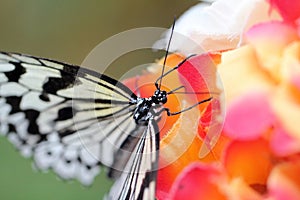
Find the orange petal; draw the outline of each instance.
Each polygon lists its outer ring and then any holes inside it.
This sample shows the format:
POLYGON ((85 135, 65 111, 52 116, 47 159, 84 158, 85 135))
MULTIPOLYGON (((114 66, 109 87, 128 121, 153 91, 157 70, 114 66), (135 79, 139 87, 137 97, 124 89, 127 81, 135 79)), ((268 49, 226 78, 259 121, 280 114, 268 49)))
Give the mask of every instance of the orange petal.
MULTIPOLYGON (((197 161, 208 162, 215 161, 216 157, 212 153, 207 155, 202 159, 199 154, 202 147, 206 145, 197 135, 198 128, 197 123, 200 115, 199 110, 195 109, 190 110, 190 111, 182 113, 169 132, 162 139, 160 143, 160 162, 159 166, 162 167, 158 172, 157 189, 157 196, 162 198, 166 194, 168 193, 177 176, 180 174, 183 169, 191 163, 197 161)), ((221 152, 225 140, 221 137, 213 150, 214 152, 216 151, 221 152)))
POLYGON ((160 161, 159 165, 161 168, 158 173, 158 180, 157 191, 163 191, 168 192, 175 179, 182 169, 190 163, 199 160, 198 155, 199 149, 202 144, 201 140, 196 136, 198 128, 196 122, 200 115, 199 110, 193 109, 188 112, 182 113, 169 132, 161 139, 160 146, 160 161))
POLYGON ((258 140, 248 141, 233 141, 227 148, 224 157, 224 165, 230 177, 234 178, 237 177, 241 177, 247 184, 252 185, 265 185, 268 176, 272 167, 271 155, 268 147, 268 143, 265 140, 259 139, 258 140))

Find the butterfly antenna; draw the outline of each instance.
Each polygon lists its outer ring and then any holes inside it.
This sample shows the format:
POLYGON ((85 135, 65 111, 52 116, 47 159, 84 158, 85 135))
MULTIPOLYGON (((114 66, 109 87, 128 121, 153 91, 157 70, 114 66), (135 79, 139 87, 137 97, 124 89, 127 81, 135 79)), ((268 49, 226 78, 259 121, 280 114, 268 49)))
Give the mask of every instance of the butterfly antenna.
POLYGON ((221 93, 217 92, 212 92, 208 91, 202 92, 191 92, 187 91, 179 92, 175 91, 177 92, 173 92, 169 94, 191 94, 200 95, 209 94, 218 95, 221 93))
POLYGON ((170 44, 172 39, 173 34, 176 20, 176 17, 174 17, 174 19, 173 24, 171 29, 171 33, 168 43, 165 56, 162 69, 161 77, 158 86, 157 83, 155 84, 157 89, 160 90, 162 82, 162 78, 164 74, 166 61, 169 53, 170 44))
POLYGON ((179 89, 184 88, 184 86, 180 86, 172 90, 167 93, 168 95, 173 94, 175 94, 177 90, 181 90, 179 89))

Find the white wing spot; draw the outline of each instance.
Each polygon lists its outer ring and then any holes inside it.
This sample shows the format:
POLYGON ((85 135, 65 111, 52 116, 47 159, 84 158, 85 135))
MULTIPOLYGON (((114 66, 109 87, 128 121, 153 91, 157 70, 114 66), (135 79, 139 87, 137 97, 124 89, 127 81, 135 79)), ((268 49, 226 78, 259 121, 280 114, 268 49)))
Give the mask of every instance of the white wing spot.
POLYGON ((25 94, 28 90, 28 89, 15 82, 11 82, 1 85, 0 90, 0 96, 6 97, 7 96, 21 96, 25 94))
POLYGON ((88 165, 91 166, 96 165, 99 160, 100 156, 100 144, 94 144, 96 145, 88 146, 84 146, 80 152, 80 157, 82 161, 83 162, 88 165))
POLYGON ((73 161, 69 163, 66 163, 65 160, 61 159, 54 165, 53 169, 61 178, 66 179, 70 179, 74 177, 76 173, 78 164, 77 161, 73 161))
POLYGON ((43 143, 39 144, 35 151, 34 158, 36 166, 40 169, 45 170, 49 169, 52 166, 56 163, 57 163, 60 158, 60 156, 63 151, 63 145, 58 143, 43 143))
POLYGON ((1 135, 5 136, 8 132, 9 128, 8 129, 8 124, 6 123, 1 123, 0 126, 0 135, 1 135))
POLYGON ((5 121, 7 121, 8 115, 12 108, 9 104, 4 103, 4 99, 0 99, 0 119, 1 123, 5 121))
POLYGON ((8 79, 4 73, 0 73, 0 83, 8 82, 8 79))
POLYGON ((12 58, 13 57, 21 61, 26 63, 30 63, 40 65, 40 62, 36 59, 32 57, 24 56, 22 55, 12 54, 12 58))
POLYGON ((59 138, 58 133, 55 132, 47 135, 47 140, 50 142, 59 142, 59 138))
POLYGON ((48 68, 44 68, 40 66, 30 64, 22 63, 22 65, 25 69, 26 67, 26 73, 21 75, 21 79, 20 77, 19 82, 20 83, 27 86, 28 88, 40 91, 42 90, 43 86, 50 76, 51 77, 55 77, 60 78, 61 76, 59 71, 55 69, 48 68))
POLYGON ((50 101, 48 102, 42 101, 40 98, 40 92, 36 92, 32 91, 24 95, 21 101, 20 107, 22 110, 31 109, 39 110, 43 110, 45 109, 61 102, 65 99, 62 98, 54 95, 49 95, 49 97, 50 101))
POLYGON ((12 115, 8 116, 8 120, 7 121, 13 124, 17 125, 21 123, 25 118, 25 114, 20 112, 18 113, 16 113, 12 115))
POLYGON ((30 158, 32 155, 32 148, 30 146, 26 145, 25 147, 25 145, 20 148, 20 152, 22 155, 23 156, 26 158, 30 158))
POLYGON ((5 62, 9 62, 10 61, 15 62, 19 62, 19 61, 10 56, 3 54, 0 53, 0 62, 4 61, 5 62))
POLYGON ((88 169, 83 165, 81 165, 78 172, 77 177, 83 185, 89 185, 93 182, 96 175, 99 174, 100 170, 100 167, 99 166, 95 166, 90 169, 88 169))
POLYGON ((18 136, 13 133, 9 133, 8 135, 8 139, 13 145, 17 147, 21 146, 22 142, 21 141, 18 137, 18 136))
POLYGON ((19 136, 21 138, 25 140, 28 138, 28 134, 27 131, 29 123, 28 120, 23 119, 23 121, 21 121, 17 124, 15 124, 16 129, 17 133, 19 136))
POLYGON ((9 72, 14 70, 15 69, 15 65, 8 63, 2 63, 0 59, 0 72, 9 72))
POLYGON ((61 70, 63 70, 64 66, 60 64, 49 61, 42 59, 39 60, 44 64, 44 65, 55 68, 61 70))

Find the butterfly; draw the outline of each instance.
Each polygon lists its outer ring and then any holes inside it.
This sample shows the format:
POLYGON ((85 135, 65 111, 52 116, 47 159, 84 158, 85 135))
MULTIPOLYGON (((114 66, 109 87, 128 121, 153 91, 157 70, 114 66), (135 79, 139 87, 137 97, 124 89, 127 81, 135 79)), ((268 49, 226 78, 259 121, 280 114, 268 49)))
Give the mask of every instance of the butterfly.
POLYGON ((184 60, 171 70, 164 73, 164 63, 162 73, 155 83, 156 89, 151 97, 141 97, 137 95, 122 83, 108 76, 81 67, 47 59, 13 53, 0 52, 0 134, 5 135, 8 139, 20 152, 24 157, 33 157, 35 166, 42 170, 52 169, 61 179, 78 179, 82 184, 87 185, 91 184, 94 178, 100 171, 100 165, 107 167, 109 177, 115 180, 115 182, 106 198, 111 199, 155 199, 156 180, 158 167, 159 147, 159 129, 157 124, 164 111, 170 116, 186 111, 197 105, 212 100, 209 98, 199 102, 193 106, 179 112, 172 112, 163 106, 167 101, 170 94, 179 88, 168 92, 161 89, 162 78, 182 65, 189 57, 184 60))

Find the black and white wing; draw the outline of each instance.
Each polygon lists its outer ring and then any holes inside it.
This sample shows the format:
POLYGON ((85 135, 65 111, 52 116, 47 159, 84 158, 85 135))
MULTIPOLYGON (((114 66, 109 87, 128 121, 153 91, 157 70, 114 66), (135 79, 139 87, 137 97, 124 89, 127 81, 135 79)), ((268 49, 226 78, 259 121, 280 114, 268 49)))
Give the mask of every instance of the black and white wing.
POLYGON ((85 185, 91 184, 94 178, 98 174, 100 169, 99 165, 113 166, 119 170, 123 169, 129 158, 129 153, 117 167, 115 156, 117 151, 122 147, 128 147, 127 151, 132 151, 138 141, 127 139, 138 127, 132 118, 133 110, 136 106, 129 102, 137 98, 126 86, 111 78, 86 69, 54 61, 18 54, 0 53, 0 134, 5 135, 25 157, 33 157, 35 165, 42 170, 53 169, 62 179, 77 179, 85 185))
POLYGON ((140 138, 137 143, 125 168, 120 177, 116 181, 112 187, 108 196, 107 199, 111 200, 115 199, 138 200, 150 200, 155 199, 156 178, 157 174, 158 163, 159 141, 159 136, 157 124, 154 119, 150 119, 147 127, 139 127, 136 131, 136 136, 139 136, 140 138))

